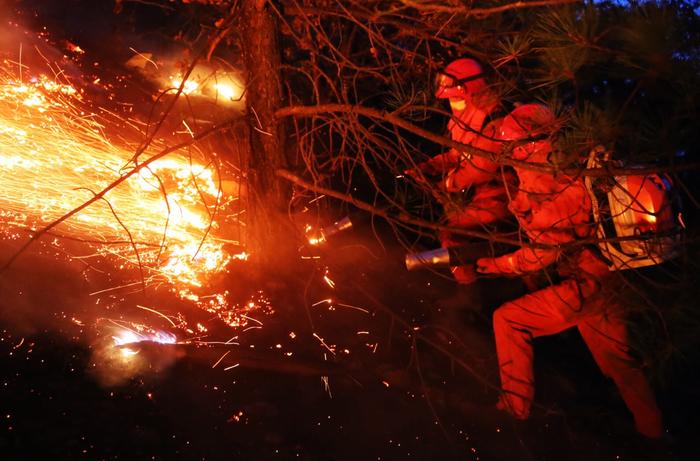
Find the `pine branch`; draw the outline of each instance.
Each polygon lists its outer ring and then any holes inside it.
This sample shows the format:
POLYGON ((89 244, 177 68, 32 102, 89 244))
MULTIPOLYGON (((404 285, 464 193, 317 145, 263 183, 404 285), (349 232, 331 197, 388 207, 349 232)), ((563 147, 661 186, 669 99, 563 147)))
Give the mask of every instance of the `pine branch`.
POLYGON ((455 14, 463 14, 480 18, 512 10, 539 7, 548 7, 576 3, 584 4, 582 0, 547 0, 519 1, 495 7, 485 8, 473 8, 469 6, 462 5, 458 6, 449 6, 439 3, 431 3, 414 0, 401 0, 401 3, 409 7, 414 8, 422 12, 455 14))
MULTIPOLYGON (((677 173, 692 170, 700 170, 700 162, 677 165, 659 165, 637 168, 620 168, 616 167, 594 168, 575 167, 561 168, 550 165, 532 163, 513 159, 503 154, 496 154, 467 145, 439 135, 411 123, 393 113, 357 105, 343 104, 324 104, 312 106, 290 106, 279 109, 275 114, 277 118, 290 117, 312 117, 326 114, 339 113, 361 115, 374 120, 384 121, 436 143, 475 156, 489 159, 501 165, 510 166, 546 173, 555 174, 562 173, 574 176, 607 177, 629 175, 644 175, 665 172, 677 173)), ((516 144, 510 143, 511 147, 516 144)))

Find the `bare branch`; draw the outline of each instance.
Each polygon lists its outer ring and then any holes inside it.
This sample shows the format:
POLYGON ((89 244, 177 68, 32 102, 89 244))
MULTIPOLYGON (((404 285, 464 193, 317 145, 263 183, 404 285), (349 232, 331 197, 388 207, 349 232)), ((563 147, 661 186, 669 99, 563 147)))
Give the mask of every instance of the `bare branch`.
MULTIPOLYGON (((582 168, 561 168, 551 165, 515 160, 504 154, 496 154, 460 143, 417 126, 398 116, 393 112, 388 112, 362 106, 343 104, 326 104, 313 106, 292 106, 279 109, 276 113, 277 117, 297 116, 302 117, 311 117, 322 114, 333 113, 341 113, 362 115, 372 119, 384 121, 411 132, 433 142, 479 157, 487 158, 501 165, 505 165, 547 173, 562 173, 576 176, 605 177, 619 175, 643 175, 664 172, 678 172, 692 170, 700 170, 700 163, 692 163, 681 165, 653 166, 636 168, 582 168)), ((505 143, 504 148, 509 147, 505 143)))
POLYGON ((437 224, 436 223, 415 218, 404 212, 392 212, 369 204, 355 198, 351 195, 338 192, 334 190, 308 182, 286 170, 277 170, 276 174, 280 177, 309 190, 335 198, 351 204, 358 208, 388 220, 394 220, 399 221, 405 224, 431 229, 437 231, 445 231, 449 230, 453 234, 505 243, 519 246, 523 243, 518 240, 490 233, 476 231, 437 224))
POLYGON ((448 6, 441 3, 424 2, 413 0, 401 0, 401 3, 409 7, 417 9, 423 12, 454 14, 464 14, 481 18, 511 10, 538 7, 557 6, 567 4, 579 3, 583 4, 583 0, 547 0, 519 1, 495 7, 485 8, 474 8, 464 5, 448 6))

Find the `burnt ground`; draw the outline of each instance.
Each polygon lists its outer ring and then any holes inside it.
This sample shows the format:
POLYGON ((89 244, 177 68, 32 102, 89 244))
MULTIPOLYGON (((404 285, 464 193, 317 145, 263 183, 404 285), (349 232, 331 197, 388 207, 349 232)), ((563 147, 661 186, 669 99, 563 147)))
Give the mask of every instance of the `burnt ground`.
MULTIPOLYGON (((435 303, 455 288, 449 280, 430 272, 407 273, 402 267, 403 251, 386 240, 384 250, 368 232, 357 230, 330 242, 317 260, 298 260, 294 271, 283 278, 257 273, 248 267, 233 270, 223 282, 241 299, 260 289, 269 297, 275 312, 256 317, 265 321, 263 328, 236 332, 209 317, 201 319, 209 328, 209 339, 224 340, 238 333, 238 346, 143 346, 139 356, 149 364, 142 372, 115 383, 99 378, 111 369, 96 352, 110 335, 94 327, 99 317, 136 315, 125 306, 145 301, 164 310, 186 309, 169 295, 151 291, 145 300, 133 293, 99 305, 87 294, 105 282, 71 263, 59 263, 54 255, 27 255, 2 277, 0 364, 0 451, 3 459, 181 459, 186 460, 261 459, 354 460, 360 459, 559 460, 627 460, 698 459, 694 439, 698 406, 697 371, 689 362, 656 388, 669 432, 668 440, 653 443, 638 437, 615 387, 600 374, 575 331, 536 341, 537 405, 529 422, 516 422, 494 409, 498 381, 489 323, 490 312, 502 301, 516 296, 523 290, 517 281, 483 280, 481 312, 446 322, 435 303), (326 267, 336 289, 322 282, 326 267), (334 304, 312 304, 332 296, 334 304), (80 317, 82 326, 70 320, 80 317)), ((141 311, 138 318, 166 327, 141 311)), ((187 312, 196 321, 197 312, 187 312)))

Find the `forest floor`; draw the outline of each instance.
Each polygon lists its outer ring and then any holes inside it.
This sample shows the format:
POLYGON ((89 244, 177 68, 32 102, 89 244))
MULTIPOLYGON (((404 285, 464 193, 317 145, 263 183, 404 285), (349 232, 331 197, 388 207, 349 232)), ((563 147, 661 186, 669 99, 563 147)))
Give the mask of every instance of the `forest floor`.
MULTIPOLYGON (((441 273, 405 271, 402 249, 387 242, 383 248, 369 232, 355 229, 317 252, 319 259, 299 260, 287 276, 270 279, 245 267, 232 271, 225 282, 233 295, 242 299, 263 291, 275 313, 249 314, 263 322, 263 328, 235 331, 208 316, 203 320, 209 328, 208 339, 225 341, 236 335, 235 345, 143 345, 139 358, 148 362, 145 369, 119 380, 103 379, 113 364, 99 364, 98 341, 87 333, 99 317, 124 315, 115 304, 96 304, 92 282, 78 269, 45 256, 27 255, 2 277, 0 364, 0 451, 2 459, 162 459, 205 460, 242 459, 371 460, 417 459, 502 460, 636 460, 699 459, 694 437, 699 425, 694 415, 699 409, 697 369, 689 364, 657 391, 668 429, 668 440, 653 443, 636 435, 628 413, 613 384, 601 374, 575 331, 535 341, 537 389, 536 403, 530 421, 515 421, 495 408, 499 384, 489 316, 501 301, 519 296, 523 289, 518 281, 488 280, 479 282, 479 289, 461 293, 472 298, 473 312, 461 317, 441 313, 438 300, 455 294, 455 285, 441 273), (335 283, 335 288, 324 282, 325 275, 335 283)), ((122 295, 120 303, 148 302, 166 312, 183 308, 170 294, 122 295)), ((157 324, 158 319, 140 310, 140 315, 157 324)))

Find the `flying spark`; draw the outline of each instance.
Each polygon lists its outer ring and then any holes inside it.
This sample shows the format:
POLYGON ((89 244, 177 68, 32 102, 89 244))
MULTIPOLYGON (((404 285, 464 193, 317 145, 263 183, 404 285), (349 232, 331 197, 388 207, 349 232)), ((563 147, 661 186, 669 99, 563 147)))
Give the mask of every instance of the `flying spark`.
MULTIPOLYGON (((0 66, 0 230, 5 238, 18 239, 35 232, 75 209, 136 167, 139 162, 164 148, 163 142, 156 141, 138 158, 134 158, 135 144, 127 140, 128 135, 135 139, 139 130, 135 121, 120 119, 105 110, 97 114, 86 111, 83 92, 70 84, 56 82, 42 75, 20 80, 9 70, 12 63, 5 61, 0 66)), ((94 203, 52 230, 60 237, 81 240, 95 249, 91 254, 80 258, 107 257, 114 260, 119 268, 140 268, 145 283, 154 285, 165 282, 179 287, 181 296, 199 302, 196 292, 211 276, 223 270, 232 259, 247 259, 247 253, 231 254, 225 247, 237 246, 238 242, 220 238, 223 212, 237 197, 225 197, 221 189, 217 158, 193 147, 155 161, 105 194, 102 200, 94 203)), ((226 223, 227 229, 241 223, 226 223)), ((211 307, 211 300, 206 300, 206 307, 211 307)))

